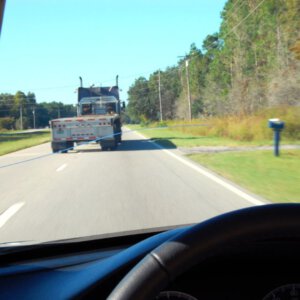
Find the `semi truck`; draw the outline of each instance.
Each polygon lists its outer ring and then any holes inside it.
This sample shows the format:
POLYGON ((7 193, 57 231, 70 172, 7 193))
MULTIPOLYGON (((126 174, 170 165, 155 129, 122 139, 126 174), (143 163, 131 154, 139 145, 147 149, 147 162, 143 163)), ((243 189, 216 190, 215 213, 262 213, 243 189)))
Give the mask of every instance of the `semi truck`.
MULTIPOLYGON (((119 96, 118 77, 117 75, 115 86, 107 87, 94 87, 94 86, 86 88, 82 86, 82 80, 80 76, 80 86, 77 91, 78 92, 77 115, 76 117, 60 118, 51 120, 50 125, 52 136, 51 146, 53 152, 58 152, 65 153, 74 148, 74 144, 87 143, 93 141, 99 143, 103 151, 115 149, 121 141, 121 134, 122 136, 120 115, 121 111, 121 104, 119 96)), ((124 108, 124 101, 122 104, 124 108)))

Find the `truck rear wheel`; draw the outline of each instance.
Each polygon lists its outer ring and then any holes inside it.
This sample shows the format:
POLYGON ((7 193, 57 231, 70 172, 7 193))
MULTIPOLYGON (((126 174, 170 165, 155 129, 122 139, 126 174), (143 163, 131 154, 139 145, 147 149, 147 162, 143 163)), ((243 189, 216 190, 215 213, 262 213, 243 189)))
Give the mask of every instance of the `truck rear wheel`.
POLYGON ((116 140, 114 139, 115 140, 101 141, 100 143, 101 149, 102 151, 113 150, 116 148, 117 144, 116 140))
POLYGON ((73 150, 74 148, 74 142, 72 141, 68 141, 66 144, 66 148, 69 150, 73 150))
POLYGON ((68 151, 67 149, 72 146, 73 142, 66 142, 62 141, 63 142, 52 142, 51 145, 53 154, 54 153, 56 153, 61 151, 61 153, 67 153, 68 151), (69 145, 69 147, 68 147, 68 143, 70 143, 72 143, 72 145, 70 144, 69 145))

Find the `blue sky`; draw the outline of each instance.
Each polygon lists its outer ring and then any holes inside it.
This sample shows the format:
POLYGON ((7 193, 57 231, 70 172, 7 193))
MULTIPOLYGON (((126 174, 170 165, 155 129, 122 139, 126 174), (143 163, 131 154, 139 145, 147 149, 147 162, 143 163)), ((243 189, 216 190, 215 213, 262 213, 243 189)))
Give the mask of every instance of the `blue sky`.
POLYGON ((30 91, 35 93, 38 102, 47 101, 59 101, 69 104, 76 104, 76 95, 75 91, 79 84, 78 77, 82 75, 84 86, 96 85, 109 86, 114 84, 116 75, 118 74, 122 101, 127 99, 127 90, 137 77, 142 76, 146 77, 155 70, 165 68, 176 64, 179 56, 188 53, 191 43, 196 43, 197 47, 201 47, 203 39, 208 35, 218 31, 221 22, 220 15, 226 1, 222 0, 109 0, 7 0, 0 44, 0 93, 15 93, 18 89, 26 93, 30 91))

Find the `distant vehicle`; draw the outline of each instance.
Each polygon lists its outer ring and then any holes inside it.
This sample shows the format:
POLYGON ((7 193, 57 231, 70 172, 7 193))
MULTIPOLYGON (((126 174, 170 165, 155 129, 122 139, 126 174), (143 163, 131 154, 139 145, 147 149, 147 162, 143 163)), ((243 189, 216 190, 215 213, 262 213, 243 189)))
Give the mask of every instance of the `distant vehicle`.
POLYGON ((118 77, 116 79, 116 85, 111 87, 92 87, 86 88, 82 87, 82 80, 80 77, 81 85, 78 89, 78 94, 77 117, 53 119, 49 122, 52 133, 51 147, 53 152, 66 152, 69 150, 73 149, 75 143, 94 141, 98 142, 101 146, 102 150, 115 149, 121 141, 121 121, 120 116, 121 108, 121 104, 119 96, 118 77))

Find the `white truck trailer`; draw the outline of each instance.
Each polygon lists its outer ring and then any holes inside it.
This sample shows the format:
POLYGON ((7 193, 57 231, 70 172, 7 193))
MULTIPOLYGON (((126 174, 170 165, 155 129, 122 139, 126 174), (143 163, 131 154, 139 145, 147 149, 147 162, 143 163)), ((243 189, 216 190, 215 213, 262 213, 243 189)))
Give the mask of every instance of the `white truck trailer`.
POLYGON ((77 117, 54 119, 50 121, 50 125, 52 136, 51 146, 53 152, 61 152, 65 153, 69 150, 73 149, 75 143, 79 143, 93 141, 98 142, 103 150, 115 149, 121 141, 121 122, 120 117, 121 109, 121 105, 119 97, 119 90, 118 85, 110 87, 97 87, 83 88, 81 80, 81 86, 78 90, 78 94, 77 117))

